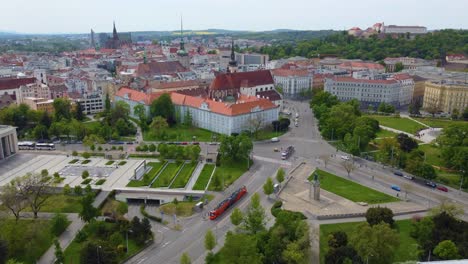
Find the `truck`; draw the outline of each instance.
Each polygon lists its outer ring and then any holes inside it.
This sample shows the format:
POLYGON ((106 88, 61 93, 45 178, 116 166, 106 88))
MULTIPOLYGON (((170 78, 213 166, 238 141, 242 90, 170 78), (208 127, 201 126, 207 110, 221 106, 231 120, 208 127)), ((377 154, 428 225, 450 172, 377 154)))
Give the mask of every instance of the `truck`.
POLYGON ((214 220, 224 213, 225 211, 233 205, 244 196, 247 192, 245 185, 234 192, 227 198, 218 204, 214 209, 209 212, 209 216, 210 220, 214 220))
POLYGON ((293 146, 289 146, 283 151, 282 151, 281 155, 281 159, 284 160, 288 159, 294 151, 294 147, 293 146))

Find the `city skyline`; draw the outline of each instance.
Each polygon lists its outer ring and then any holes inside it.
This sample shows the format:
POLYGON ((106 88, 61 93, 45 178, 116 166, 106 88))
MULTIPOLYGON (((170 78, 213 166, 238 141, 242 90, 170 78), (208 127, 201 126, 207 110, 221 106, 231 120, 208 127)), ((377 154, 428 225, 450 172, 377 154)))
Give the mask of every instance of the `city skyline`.
POLYGON ((106 0, 95 2, 90 0, 70 1, 45 0, 40 2, 28 0, 2 3, 3 14, 0 18, 0 31, 37 34, 52 33, 87 33, 91 28, 96 32, 111 32, 113 20, 120 32, 135 31, 171 31, 179 28, 181 14, 184 18, 184 27, 188 30, 221 29, 233 30, 264 31, 279 29, 308 30, 322 30, 327 29, 342 30, 357 26, 365 29, 377 22, 385 22, 385 24, 426 26, 429 30, 448 28, 468 28, 468 18, 463 13, 468 7, 468 2, 461 0, 438 1, 434 0, 425 1, 423 7, 419 1, 410 1, 398 0, 376 4, 372 0, 360 0, 351 2, 336 0, 320 0, 312 2, 304 0, 293 0, 287 5, 278 0, 248 2, 248 7, 245 1, 233 2, 221 2, 210 0, 191 1, 183 0, 177 2, 159 1, 150 2, 142 0, 134 0, 131 6, 123 0, 106 0), (18 10, 21 10, 22 19, 18 20, 18 10))

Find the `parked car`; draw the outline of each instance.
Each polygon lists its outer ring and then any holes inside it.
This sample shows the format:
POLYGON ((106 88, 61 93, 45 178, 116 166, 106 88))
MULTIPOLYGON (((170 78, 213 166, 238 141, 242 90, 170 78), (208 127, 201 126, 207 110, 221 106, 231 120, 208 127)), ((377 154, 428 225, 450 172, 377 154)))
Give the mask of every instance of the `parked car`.
POLYGON ((341 159, 346 160, 350 160, 349 156, 342 155, 341 158, 341 159))
POLYGON ((391 187, 392 189, 397 191, 400 192, 401 190, 401 188, 400 187, 396 185, 392 185, 391 187))
POLYGON ((409 180, 413 180, 415 178, 413 176, 407 175, 403 175, 404 178, 409 180))
POLYGON ((430 181, 425 181, 425 185, 432 188, 436 188, 437 186, 434 182, 430 181))
POLYGON ((444 192, 448 192, 448 188, 444 187, 446 186, 440 186, 440 185, 436 187, 437 189, 444 192))
POLYGON ((400 171, 394 171, 394 175, 402 177, 405 175, 400 171))
POLYGON ((279 142, 280 141, 278 137, 273 137, 272 139, 271 137, 271 142, 279 142))
POLYGON ((200 143, 198 142, 192 142, 192 145, 200 145, 200 143))

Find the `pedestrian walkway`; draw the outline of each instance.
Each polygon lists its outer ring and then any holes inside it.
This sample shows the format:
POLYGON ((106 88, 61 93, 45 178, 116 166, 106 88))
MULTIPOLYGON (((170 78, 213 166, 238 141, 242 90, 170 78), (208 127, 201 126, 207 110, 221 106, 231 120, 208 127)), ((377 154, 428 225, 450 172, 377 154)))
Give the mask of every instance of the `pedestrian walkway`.
MULTIPOLYGON (((85 224, 79 217, 75 212, 70 214, 66 214, 68 219, 71 223, 67 228, 58 238, 61 247, 64 251, 68 247, 75 237, 79 230, 83 228, 85 224)), ((52 264, 55 259, 55 247, 53 244, 42 256, 37 263, 40 264, 52 264)), ((48 214, 50 216, 54 214, 48 214)))
POLYGON ((206 164, 204 160, 203 161, 198 163, 197 166, 192 174, 190 179, 188 183, 185 188, 186 189, 191 190, 195 184, 205 164, 206 164))
POLYGON ((409 133, 392 128, 380 125, 380 128, 399 134, 402 133, 407 135, 411 138, 421 141, 425 143, 429 143, 436 139, 438 137, 433 133, 431 132, 435 131, 440 131, 441 129, 430 128, 423 130, 422 130, 418 133, 423 136, 419 137, 418 137, 409 133))
POLYGON ((410 119, 411 120, 425 127, 430 128, 431 128, 430 126, 426 124, 421 122, 418 120, 414 119, 411 117, 407 115, 401 115, 401 117, 410 119))

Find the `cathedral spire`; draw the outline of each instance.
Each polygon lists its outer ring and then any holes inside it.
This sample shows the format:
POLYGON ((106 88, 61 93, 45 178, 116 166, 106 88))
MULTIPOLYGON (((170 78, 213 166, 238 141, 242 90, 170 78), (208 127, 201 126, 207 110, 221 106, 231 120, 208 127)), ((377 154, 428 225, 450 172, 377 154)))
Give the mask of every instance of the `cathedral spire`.
POLYGON ((113 37, 114 39, 118 39, 118 36, 115 24, 115 20, 113 23, 113 37))
POLYGON ((234 39, 232 39, 231 48, 231 57, 230 55, 231 60, 229 62, 227 71, 231 73, 237 72, 237 66, 238 64, 235 58, 234 43, 234 39))
POLYGON ((183 32, 183 19, 181 14, 181 26, 180 35, 181 39, 180 44, 180 49, 181 51, 185 51, 184 43, 183 32))

